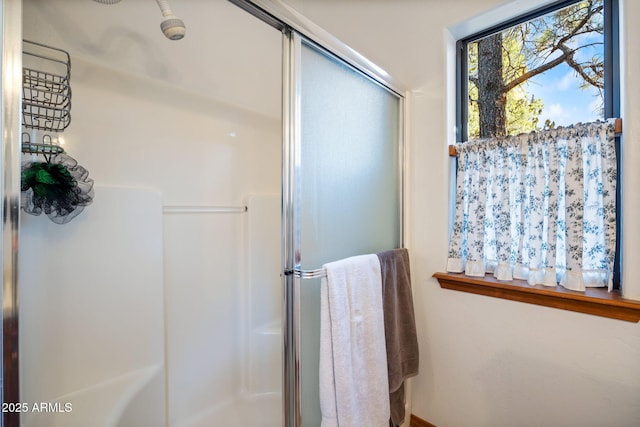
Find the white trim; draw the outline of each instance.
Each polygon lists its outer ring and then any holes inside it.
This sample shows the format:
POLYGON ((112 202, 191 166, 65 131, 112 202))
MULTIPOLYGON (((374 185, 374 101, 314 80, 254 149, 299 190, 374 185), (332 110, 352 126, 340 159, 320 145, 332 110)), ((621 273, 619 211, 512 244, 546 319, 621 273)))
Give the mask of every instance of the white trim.
POLYGON ((559 1, 557 0, 515 0, 490 9, 462 22, 450 26, 448 30, 456 40, 464 38, 487 29, 516 17, 524 15, 535 10, 559 1))
POLYGON ((280 0, 228 0, 246 11, 253 14, 267 23, 279 29, 288 28, 302 35, 338 57, 356 69, 382 84, 401 98, 406 91, 406 86, 392 77, 387 72, 310 20, 280 0))
POLYGON ((620 80, 621 114, 624 125, 624 132, 621 143, 622 150, 621 157, 620 185, 622 186, 622 229, 621 234, 622 242, 622 290, 625 298, 640 300, 640 265, 637 261, 640 250, 640 197, 638 197, 638 183, 640 183, 640 147, 637 143, 640 139, 640 105, 637 100, 640 95, 640 84, 635 76, 640 66, 640 59, 637 54, 637 44, 640 39, 640 27, 634 22, 640 13, 640 2, 636 0, 619 0, 620 67, 620 80))

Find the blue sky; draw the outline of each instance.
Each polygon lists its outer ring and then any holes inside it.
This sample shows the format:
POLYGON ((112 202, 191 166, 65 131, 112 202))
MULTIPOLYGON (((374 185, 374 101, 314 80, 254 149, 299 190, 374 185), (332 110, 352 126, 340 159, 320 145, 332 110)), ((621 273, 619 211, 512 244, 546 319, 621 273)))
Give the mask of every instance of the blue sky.
POLYGON ((580 89, 581 80, 569 66, 563 63, 551 70, 535 77, 528 83, 526 90, 530 93, 534 94, 536 98, 544 100, 544 108, 539 123, 544 124, 547 118, 555 122, 557 126, 564 126, 579 122, 588 122, 602 119, 599 109, 601 101, 598 91, 591 87, 587 89, 580 89))
MULTIPOLYGON (((581 79, 565 62, 550 70, 531 79, 525 87, 528 92, 534 94, 536 98, 544 100, 544 108, 539 123, 544 125, 546 118, 555 121, 556 126, 564 126, 579 122, 588 122, 603 119, 600 109, 602 101, 598 91, 591 86, 587 89, 580 89, 581 79)), ((577 50, 575 59, 579 62, 590 59, 593 55, 602 57, 603 51, 602 44, 577 50)), ((602 42, 602 35, 596 34, 588 34, 580 37, 571 43, 572 47, 594 43, 602 42)))

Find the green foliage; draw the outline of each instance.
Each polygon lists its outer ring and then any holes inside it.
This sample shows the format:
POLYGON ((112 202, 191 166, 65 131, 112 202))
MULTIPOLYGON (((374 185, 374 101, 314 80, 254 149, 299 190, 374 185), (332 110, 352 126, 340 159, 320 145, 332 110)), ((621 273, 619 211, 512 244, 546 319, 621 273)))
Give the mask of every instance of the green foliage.
MULTIPOLYGON (((593 51, 599 52, 603 43, 604 23, 603 14, 604 4, 603 0, 585 0, 527 22, 514 26, 502 32, 502 51, 494 53, 502 56, 502 97, 497 102, 499 108, 504 108, 506 116, 507 134, 512 135, 540 129, 539 120, 544 104, 543 100, 534 98, 527 90, 527 85, 532 77, 545 72, 562 63, 566 63, 581 80, 581 89, 596 87, 600 92, 600 97, 603 101, 604 77, 604 59, 601 54, 588 54, 593 51)), ((479 70, 477 42, 467 43, 468 55, 468 139, 478 138, 480 134, 478 100, 483 99, 483 90, 476 85, 479 71, 496 72, 491 70, 479 70)), ((555 123, 547 121, 543 127, 554 127, 555 123)))

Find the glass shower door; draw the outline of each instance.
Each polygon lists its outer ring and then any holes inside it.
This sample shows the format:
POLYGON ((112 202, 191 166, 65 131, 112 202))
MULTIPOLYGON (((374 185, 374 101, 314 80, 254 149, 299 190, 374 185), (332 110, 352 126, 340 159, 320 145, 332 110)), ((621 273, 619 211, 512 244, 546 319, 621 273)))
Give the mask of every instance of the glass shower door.
MULTIPOLYGON (((402 246, 402 210, 401 125, 402 98, 393 92, 311 42, 300 37, 297 60, 299 136, 295 144, 296 160, 294 210, 296 232, 293 245, 294 261, 299 272, 318 270, 326 263, 355 255, 374 253, 402 246)), ((300 401, 302 426, 318 426, 321 420, 319 401, 318 381, 320 324, 320 279, 297 274, 294 287, 298 292, 300 312, 300 401)))

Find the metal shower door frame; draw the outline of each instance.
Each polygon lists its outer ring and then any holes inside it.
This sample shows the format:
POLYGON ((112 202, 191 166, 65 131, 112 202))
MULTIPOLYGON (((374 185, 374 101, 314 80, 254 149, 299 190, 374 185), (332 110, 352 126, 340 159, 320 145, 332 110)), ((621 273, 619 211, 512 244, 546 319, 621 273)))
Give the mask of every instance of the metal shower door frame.
MULTIPOLYGON (((1 51, 0 115, 1 141, 0 163, 2 167, 0 190, 2 222, 1 236, 2 244, 2 273, 3 277, 2 294, 2 346, 3 360, 1 381, 2 385, 2 394, 1 403, 19 403, 18 301, 18 245, 19 219, 21 135, 20 137, 21 122, 20 118, 21 104, 22 69, 22 7, 21 0, 2 0, 1 17, 2 38, 1 51)), ((20 414, 16 412, 3 412, 0 425, 4 427, 20 426, 20 414)))
POLYGON ((404 129, 405 99, 399 92, 390 88, 388 84, 381 82, 321 44, 290 28, 284 28, 283 33, 283 115, 282 119, 283 129, 282 231, 283 235, 282 254, 282 278, 283 370, 283 427, 301 427, 302 421, 301 337, 300 288, 303 279, 320 277, 320 270, 302 270, 301 233, 300 221, 301 215, 299 202, 301 198, 300 178, 301 168, 301 135, 302 131, 301 114, 301 87, 302 83, 301 62, 303 44, 309 46, 334 60, 341 61, 399 99, 399 127, 398 131, 399 151, 398 155, 399 167, 399 194, 400 244, 404 247, 404 129))

